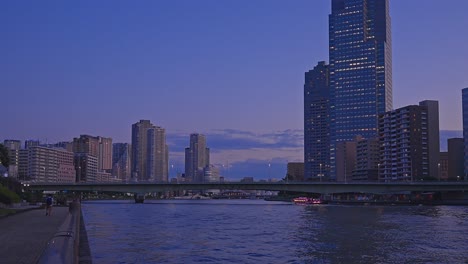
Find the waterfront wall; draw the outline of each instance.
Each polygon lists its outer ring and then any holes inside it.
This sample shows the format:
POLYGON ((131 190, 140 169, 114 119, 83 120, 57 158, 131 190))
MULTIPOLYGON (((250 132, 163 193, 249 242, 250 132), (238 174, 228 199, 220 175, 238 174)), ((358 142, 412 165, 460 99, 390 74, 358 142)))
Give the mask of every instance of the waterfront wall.
MULTIPOLYGON (((52 238, 49 241, 38 262, 40 264, 55 263, 59 264, 74 263, 74 264, 81 263, 79 258, 80 254, 80 240, 85 239, 87 242, 87 238, 81 238, 79 234, 84 234, 86 237, 86 232, 83 233, 81 229, 85 227, 82 222, 81 205, 77 200, 69 204, 69 212, 64 221, 52 238)), ((89 261, 85 261, 84 263, 91 263, 90 258, 89 261)), ((89 246, 87 245, 89 252, 89 246)))

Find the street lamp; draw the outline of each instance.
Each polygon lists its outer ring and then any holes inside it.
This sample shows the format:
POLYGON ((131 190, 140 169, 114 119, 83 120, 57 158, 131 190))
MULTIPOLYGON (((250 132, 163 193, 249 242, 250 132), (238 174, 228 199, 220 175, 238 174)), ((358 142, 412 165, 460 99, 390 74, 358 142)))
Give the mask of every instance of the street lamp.
POLYGON ((320 162, 319 166, 320 164, 320 175, 319 173, 320 183, 322 180, 322 165, 320 162))
POLYGON ((377 174, 378 178, 378 182, 380 182, 380 163, 377 164, 378 168, 377 174))
POLYGON ((441 177, 440 179, 440 163, 438 163, 438 179, 440 182, 441 177))

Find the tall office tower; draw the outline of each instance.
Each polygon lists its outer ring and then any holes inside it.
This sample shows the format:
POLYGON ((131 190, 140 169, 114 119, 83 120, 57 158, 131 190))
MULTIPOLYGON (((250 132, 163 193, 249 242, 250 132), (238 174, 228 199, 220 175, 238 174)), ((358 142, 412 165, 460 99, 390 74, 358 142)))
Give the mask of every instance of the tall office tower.
POLYGON ((186 180, 194 182, 203 182, 203 169, 210 164, 209 152, 209 148, 206 147, 206 137, 201 134, 190 134, 190 147, 185 149, 185 174, 186 180))
POLYGON ((98 137, 99 142, 98 161, 98 170, 103 171, 110 173, 112 169, 112 138, 110 138, 98 137))
POLYGON ((132 137, 131 148, 132 146, 131 159, 132 157, 131 164, 132 168, 131 173, 132 180, 136 181, 140 180, 147 180, 147 145, 148 145, 147 140, 148 129, 155 127, 149 120, 140 120, 140 121, 132 125, 132 137))
POLYGON ((19 167, 19 154, 21 147, 21 141, 19 140, 4 140, 4 146, 7 148, 8 152, 9 159, 10 161, 8 169, 8 176, 14 178, 19 178, 19 171, 18 173, 19 167))
POLYGON ((25 149, 27 149, 31 147, 38 146, 40 145, 40 141, 38 140, 26 140, 25 143, 25 149))
POLYGON ((435 164, 436 171, 440 167, 440 152, 436 155, 431 155, 431 146, 439 146, 438 132, 439 128, 438 121, 438 111, 435 107, 437 101, 432 101, 428 104, 426 100, 418 105, 412 105, 404 107, 379 115, 379 142, 381 147, 380 152, 380 159, 379 174, 380 180, 386 181, 402 181, 419 180, 427 178, 438 178, 438 173, 431 171, 432 164, 435 164), (434 125, 432 122, 438 122, 434 125), (429 131, 434 129, 438 131, 429 131))
POLYGON ((464 88, 463 90, 462 88, 462 110, 463 128, 464 148, 464 180, 468 180, 468 88, 464 88))
POLYGON ((160 127, 154 127, 147 130, 147 149, 148 153, 147 160, 147 167, 148 179, 149 181, 164 182, 168 182, 168 148, 166 144, 166 138, 165 129, 160 127))
POLYGON ((353 140, 355 136, 360 135, 364 138, 372 138, 377 136, 378 114, 392 110, 392 78, 391 23, 389 13, 389 0, 332 0, 332 12, 329 16, 330 104, 330 152, 331 178, 336 178, 335 162, 336 142, 353 140))
POLYGON ((131 151, 130 144, 126 143, 113 143, 113 156, 112 160, 113 168, 112 176, 114 176, 121 180, 122 182, 126 182, 130 180, 131 175, 131 171, 130 160, 131 160, 130 153, 131 151))
POLYGON ((463 138, 449 138, 448 141, 448 178, 455 180, 456 179, 458 180, 463 179, 464 173, 464 142, 463 138))
POLYGON ((330 158, 329 103, 329 66, 325 62, 321 61, 311 70, 305 73, 304 96, 304 175, 305 180, 315 180, 322 177, 329 178, 330 158))
POLYGON ((420 101, 419 105, 427 107, 427 126, 428 130, 427 133, 427 137, 430 143, 427 147, 428 151, 429 167, 429 176, 433 178, 439 178, 439 172, 438 165, 440 157, 440 148, 439 111, 438 101, 431 100, 420 101))

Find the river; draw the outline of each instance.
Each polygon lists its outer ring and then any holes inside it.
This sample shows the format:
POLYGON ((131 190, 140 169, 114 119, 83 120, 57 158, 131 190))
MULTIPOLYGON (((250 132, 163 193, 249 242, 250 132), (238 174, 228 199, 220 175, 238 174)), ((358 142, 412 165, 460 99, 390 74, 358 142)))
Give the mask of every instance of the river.
POLYGON ((143 204, 136 204, 128 199, 123 201, 101 201, 83 202, 82 209, 94 263, 280 263, 468 263, 468 206, 369 206, 323 205, 301 206, 283 202, 272 202, 260 200, 148 200, 143 204))

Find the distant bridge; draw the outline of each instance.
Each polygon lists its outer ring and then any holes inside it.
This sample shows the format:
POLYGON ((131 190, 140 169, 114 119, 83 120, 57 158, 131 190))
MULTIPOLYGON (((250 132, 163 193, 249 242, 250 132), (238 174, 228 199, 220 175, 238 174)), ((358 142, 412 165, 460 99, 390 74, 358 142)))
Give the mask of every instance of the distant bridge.
POLYGON ((258 190, 281 191, 289 191, 309 193, 327 194, 342 193, 373 193, 377 194, 381 193, 422 192, 468 192, 468 181, 460 181, 458 182, 400 182, 388 183, 366 182, 353 182, 349 183, 335 182, 256 182, 252 183, 236 182, 214 183, 79 183, 73 184, 51 183, 31 183, 29 187, 31 190, 54 191, 89 191, 110 192, 137 193, 141 194, 158 192, 192 190, 207 190, 211 189, 230 190, 258 190))

